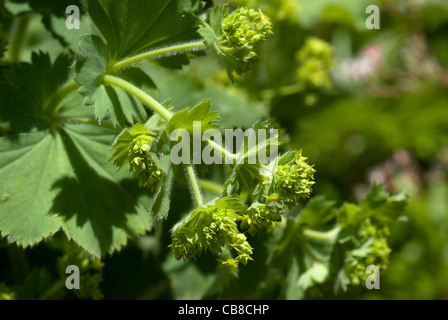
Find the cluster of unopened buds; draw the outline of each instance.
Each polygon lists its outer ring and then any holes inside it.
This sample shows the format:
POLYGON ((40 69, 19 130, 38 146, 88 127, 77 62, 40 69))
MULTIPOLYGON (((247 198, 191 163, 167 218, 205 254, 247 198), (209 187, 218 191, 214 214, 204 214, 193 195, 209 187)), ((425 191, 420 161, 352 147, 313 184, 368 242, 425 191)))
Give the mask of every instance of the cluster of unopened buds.
POLYGON ((123 167, 124 165, 129 164, 129 167, 138 180, 139 187, 147 188, 154 191, 160 183, 165 173, 157 164, 154 160, 150 152, 151 150, 151 145, 154 139, 155 134, 150 131, 142 124, 135 124, 130 130, 124 129, 117 138, 111 150, 115 151, 111 158, 119 168, 123 167))
MULTIPOLYGON (((244 196, 241 189, 234 187, 232 192, 224 193, 218 198, 203 205, 202 200, 197 201, 198 206, 173 228, 171 247, 177 259, 194 258, 203 251, 209 251, 217 256, 223 265, 236 269, 240 263, 245 265, 251 258, 253 250, 247 239, 246 232, 252 236, 270 229, 282 220, 282 213, 311 195, 315 170, 307 162, 301 151, 295 152, 290 151, 267 165, 239 163, 235 166, 258 172, 249 189, 244 191, 253 194, 248 198, 244 196)), ((211 11, 210 24, 205 21, 198 31, 204 38, 204 43, 216 50, 223 60, 231 77, 233 72, 240 73, 246 71, 250 63, 256 59, 255 47, 272 32, 272 24, 262 11, 241 7, 229 14, 227 6, 217 6, 211 11)), ((157 134, 152 132, 144 124, 136 124, 130 130, 124 129, 117 138, 112 149, 114 153, 111 158, 119 168, 127 164, 138 179, 139 186, 153 191, 160 185, 165 173, 158 165, 151 146, 158 143, 157 134)), ((229 181, 235 178, 236 185, 242 185, 236 182, 235 170, 229 181)), ((271 127, 267 124, 263 123, 265 129, 271 127)), ((191 175, 195 175, 191 167, 191 175)))
POLYGON ((204 42, 210 47, 216 50, 223 60, 229 75, 232 79, 232 72, 239 74, 246 72, 249 68, 250 64, 256 60, 257 54, 255 50, 258 44, 267 38, 268 34, 272 34, 272 24, 266 15, 260 11, 245 7, 241 7, 229 14, 227 6, 217 6, 211 13, 210 21, 216 22, 212 24, 204 23, 197 31, 205 38, 204 42))
POLYGON ((333 51, 332 46, 323 40, 313 37, 311 37, 306 40, 304 45, 296 54, 296 59, 300 62, 300 66, 297 71, 297 77, 299 82, 304 88, 309 87, 313 88, 328 87, 332 86, 332 81, 330 77, 330 71, 334 65, 333 51))
POLYGON ((151 143, 153 139, 150 135, 140 135, 135 139, 129 155, 130 159, 130 167, 132 171, 138 179, 139 183, 139 187, 147 188, 153 191, 160 182, 163 177, 163 172, 157 165, 152 158, 150 151, 151 143))
POLYGON ((358 231, 357 238, 359 242, 359 249, 350 252, 346 258, 345 267, 348 273, 351 283, 356 285, 361 283, 365 280, 367 267, 373 265, 377 266, 379 269, 384 270, 387 268, 389 257, 391 250, 388 245, 386 239, 390 232, 388 226, 375 225, 368 218, 360 227, 358 231))
POLYGON ((248 260, 252 260, 251 255, 253 250, 243 232, 247 231, 252 236, 270 229, 282 220, 282 214, 289 207, 299 204, 300 200, 307 198, 311 195, 315 169, 305 161, 308 159, 302 156, 302 151, 288 153, 285 160, 272 171, 270 179, 262 174, 253 190, 261 190, 252 203, 244 203, 235 193, 199 207, 173 228, 173 241, 171 246, 177 259, 194 257, 204 250, 208 250, 217 255, 225 255, 227 259, 219 259, 224 266, 237 267, 239 263, 246 264, 248 260), (236 257, 232 259, 230 249, 235 251, 236 257))

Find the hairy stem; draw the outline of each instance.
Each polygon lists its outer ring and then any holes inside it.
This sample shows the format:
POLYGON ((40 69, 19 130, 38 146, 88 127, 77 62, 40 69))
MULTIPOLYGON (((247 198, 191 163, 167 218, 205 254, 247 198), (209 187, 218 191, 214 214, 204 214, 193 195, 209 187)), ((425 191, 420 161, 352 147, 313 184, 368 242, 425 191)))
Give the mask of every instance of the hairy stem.
POLYGON ((119 61, 112 66, 111 71, 115 71, 126 67, 135 63, 139 62, 143 60, 162 57, 168 55, 182 54, 183 53, 201 50, 203 50, 207 48, 202 39, 201 40, 190 42, 178 44, 162 48, 152 50, 127 58, 123 60, 119 61))
POLYGON ((327 242, 331 243, 335 241, 340 229, 339 225, 333 229, 326 232, 324 232, 308 229, 303 230, 303 235, 308 238, 320 241, 327 242))
POLYGON ((203 203, 203 201, 200 189, 199 184, 197 179, 192 165, 190 164, 188 165, 187 166, 187 174, 190 181, 190 183, 197 206, 201 206, 203 203))
MULTIPOLYGON (((244 162, 244 159, 249 159, 255 156, 256 158, 261 151, 261 150, 265 149, 272 143, 278 143, 278 142, 277 138, 270 138, 270 139, 263 142, 256 146, 255 150, 254 150, 249 153, 244 154, 244 158, 242 159, 244 162)), ((265 166, 264 168, 270 171, 272 171, 267 167, 265 166)), ((235 158, 237 157, 235 154, 235 158)))
POLYGON ((13 30, 13 34, 10 47, 9 56, 10 62, 15 63, 19 62, 20 57, 20 53, 26 36, 26 31, 30 17, 30 14, 27 14, 17 18, 14 22, 12 30, 13 30))
POLYGON ((170 120, 173 114, 168 110, 161 104, 152 97, 142 90, 130 83, 120 78, 114 76, 108 75, 103 76, 103 82, 106 84, 112 85, 120 88, 126 91, 139 99, 168 121, 170 120))
POLYGON ((209 139, 207 142, 211 147, 223 155, 227 158, 232 160, 233 163, 234 159, 235 161, 237 156, 224 148, 223 147, 212 140, 209 139))
POLYGON ((223 191, 224 190, 222 185, 219 184, 209 180, 199 179, 199 184, 202 189, 209 191, 218 195, 221 195, 223 191))

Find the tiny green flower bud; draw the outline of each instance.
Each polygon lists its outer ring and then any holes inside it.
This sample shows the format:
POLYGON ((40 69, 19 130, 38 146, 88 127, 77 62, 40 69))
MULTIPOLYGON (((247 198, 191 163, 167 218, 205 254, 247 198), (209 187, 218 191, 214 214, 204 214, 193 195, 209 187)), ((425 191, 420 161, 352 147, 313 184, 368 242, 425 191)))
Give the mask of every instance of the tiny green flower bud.
POLYGON ((120 133, 115 142, 112 150, 116 150, 110 160, 114 160, 115 164, 120 168, 126 164, 129 164, 130 169, 138 179, 139 186, 154 191, 161 181, 165 173, 158 166, 151 156, 150 151, 152 143, 156 134, 150 131, 142 124, 137 123, 130 130, 125 129, 120 133))
POLYGON ((238 268, 238 261, 235 259, 226 259, 228 260, 221 261, 223 265, 229 268, 238 268))
POLYGON ((260 41, 266 39, 267 35, 272 33, 272 25, 268 18, 259 10, 250 9, 245 7, 241 7, 225 17, 222 22, 222 27, 227 43, 233 46, 254 46, 260 41))
POLYGON ((268 18, 259 10, 250 9, 245 7, 241 7, 229 14, 227 5, 223 6, 216 6, 212 12, 210 17, 211 25, 206 23, 201 26, 198 31, 204 38, 204 43, 216 50, 221 57, 226 67, 230 79, 233 79, 233 72, 240 74, 248 70, 250 64, 256 60, 257 54, 255 50, 258 44, 266 39, 269 34, 272 34, 272 24, 268 18))
POLYGON ((230 267, 237 267, 239 262, 246 264, 248 260, 251 260, 252 249, 247 240, 245 235, 239 232, 237 225, 237 221, 240 211, 244 210, 246 206, 240 205, 236 199, 232 199, 227 197, 210 204, 199 207, 195 210, 182 222, 174 227, 171 247, 177 259, 185 259, 194 257, 199 254, 202 250, 209 250, 214 254, 220 254, 229 248, 234 249, 237 255, 234 259, 220 260, 224 265, 230 267))
POLYGON ((276 222, 280 222, 282 218, 280 213, 275 206, 271 206, 255 202, 250 206, 241 219, 241 229, 247 229, 249 233, 253 236, 261 231, 261 230, 270 228, 276 224, 276 222))
POLYGON ((288 163, 283 165, 279 165, 275 173, 276 183, 276 189, 280 195, 280 199, 284 201, 287 205, 292 206, 297 205, 301 199, 304 199, 309 197, 312 191, 312 186, 315 182, 313 181, 315 170, 306 162, 307 158, 302 156, 302 151, 300 150, 295 155, 294 159, 288 163))
POLYGON ((297 71, 297 76, 300 84, 301 84, 305 87, 309 86, 317 88, 322 87, 330 87, 332 83, 330 76, 330 71, 335 63, 332 56, 333 52, 331 45, 324 41, 314 37, 312 37, 307 39, 304 46, 296 53, 296 57, 301 63, 301 65, 297 71))
POLYGON ((366 268, 370 265, 374 265, 378 267, 382 270, 386 270, 389 260, 389 255, 391 251, 387 243, 386 237, 389 233, 389 230, 387 226, 378 226, 373 224, 370 219, 367 219, 360 227, 357 234, 357 240, 360 244, 358 248, 347 253, 345 262, 345 266, 352 284, 357 285, 364 283, 367 276, 365 272, 366 268))
POLYGON ((247 71, 250 63, 254 61, 257 55, 255 49, 258 43, 266 39, 269 34, 272 34, 272 24, 266 16, 259 10, 250 9, 245 7, 241 7, 225 17, 222 22, 222 26, 223 36, 218 39, 218 45, 222 51, 231 56, 236 60, 236 72, 241 73, 247 71))

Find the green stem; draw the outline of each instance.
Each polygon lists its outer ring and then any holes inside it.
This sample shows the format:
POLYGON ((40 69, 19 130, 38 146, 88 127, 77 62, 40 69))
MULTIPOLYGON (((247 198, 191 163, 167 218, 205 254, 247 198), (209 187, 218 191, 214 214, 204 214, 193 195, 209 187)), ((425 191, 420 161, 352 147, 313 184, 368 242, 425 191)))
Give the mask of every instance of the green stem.
POLYGON ((26 31, 30 17, 30 14, 27 14, 17 18, 14 22, 13 32, 13 36, 11 42, 9 54, 9 58, 12 63, 17 63, 20 59, 20 54, 26 35, 26 31))
POLYGON ((112 85, 120 88, 124 90, 138 98, 143 102, 150 107, 168 121, 170 120, 173 114, 157 101, 152 97, 142 90, 130 83, 120 78, 114 76, 108 75, 103 76, 103 82, 106 84, 112 85))
POLYGON ((304 87, 300 84, 298 83, 290 85, 281 87, 280 88, 263 90, 260 95, 265 99, 271 99, 277 96, 286 96, 298 93, 302 91, 304 87))
POLYGON ((190 163, 188 166, 187 164, 187 171, 188 177, 190 181, 190 185, 191 185, 194 197, 197 204, 197 206, 201 206, 203 203, 202 197, 198 181, 195 174, 193 167, 190 163))
POLYGON ((133 56, 117 62, 112 66, 111 71, 115 71, 126 67, 140 61, 153 58, 156 58, 168 55, 180 54, 193 51, 203 50, 207 48, 202 39, 201 40, 190 42, 178 44, 162 48, 156 49, 133 56))
POLYGON ((221 195, 223 192, 223 186, 214 182, 209 180, 199 179, 199 184, 202 189, 209 191, 218 195, 221 195))
MULTIPOLYGON (((272 140, 272 143, 276 143, 279 141, 275 138, 271 138, 268 140, 263 142, 264 144, 264 145, 260 143, 255 149, 255 150, 249 153, 245 154, 243 159, 240 159, 244 162, 245 159, 249 159, 253 156, 257 156, 261 151, 264 147, 266 149, 271 143, 272 140)), ((270 171, 272 171, 267 167, 266 167, 264 168, 270 171)))
POLYGON ((209 139, 207 142, 211 147, 223 155, 227 158, 231 159, 233 163, 233 160, 236 160, 237 156, 234 154, 230 152, 212 140, 209 139))
POLYGON ((79 85, 73 80, 71 80, 63 86, 54 94, 45 107, 45 109, 48 115, 51 116, 55 113, 57 107, 64 98, 69 94, 78 88, 79 88, 79 85))
POLYGON ((340 229, 339 225, 333 229, 326 232, 317 231, 309 229, 307 229, 303 230, 303 235, 308 238, 320 241, 327 242, 331 243, 335 241, 340 229))

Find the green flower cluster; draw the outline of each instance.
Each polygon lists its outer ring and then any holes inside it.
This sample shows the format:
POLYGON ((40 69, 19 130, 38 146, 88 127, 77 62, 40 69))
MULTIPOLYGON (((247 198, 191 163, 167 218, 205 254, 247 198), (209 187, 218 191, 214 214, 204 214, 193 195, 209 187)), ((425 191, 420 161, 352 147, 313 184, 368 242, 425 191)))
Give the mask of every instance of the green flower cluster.
POLYGON ((236 72, 238 73, 247 72, 251 62, 255 61, 257 55, 255 49, 259 42, 265 40, 269 34, 272 34, 272 24, 266 16, 259 10, 250 9, 245 7, 241 7, 225 17, 222 21, 223 36, 218 39, 219 48, 236 59, 237 65, 236 72))
POLYGON ((387 267, 391 250, 388 245, 386 239, 389 234, 389 228, 386 226, 378 226, 373 224, 370 219, 366 219, 361 225, 358 231, 357 236, 360 246, 356 249, 349 252, 345 261, 345 269, 347 270, 351 283, 355 285, 361 284, 365 281, 367 276, 366 272, 366 268, 371 265, 375 265, 381 270, 385 270, 387 267))
POLYGON ((177 260, 182 259, 194 258, 203 250, 209 250, 214 254, 222 254, 227 250, 227 256, 225 260, 221 260, 223 265, 231 267, 237 267, 239 263, 246 264, 248 260, 251 260, 252 248, 247 241, 246 236, 239 232, 237 225, 238 220, 241 212, 245 211, 245 206, 241 204, 234 198, 227 197, 215 201, 197 208, 173 228, 171 247, 177 260), (229 249, 233 249, 236 253, 236 258, 231 258, 229 249))
POLYGON ((279 198, 286 204, 291 207, 298 204, 301 199, 305 199, 309 197, 312 191, 315 169, 306 162, 307 158, 302 156, 302 152, 300 149, 289 162, 279 165, 275 173, 276 185, 276 190, 279 195, 279 198))
POLYGON ((335 63, 333 57, 333 50, 331 45, 324 41, 314 37, 312 37, 307 39, 304 46, 296 53, 296 57, 301 63, 301 64, 297 71, 298 82, 304 87, 314 87, 312 88, 329 87, 333 85, 329 74, 331 69, 335 63))
POLYGON ((222 29, 224 33, 225 40, 228 45, 232 47, 241 49, 242 47, 252 48, 261 41, 266 39, 268 34, 272 34, 272 25, 268 18, 259 9, 258 11, 245 7, 241 7, 225 17, 222 22, 222 29))
POLYGON ((130 167, 130 169, 138 179, 139 186, 150 189, 152 191, 154 191, 161 181, 164 175, 163 171, 154 161, 150 153, 151 147, 155 134, 150 131, 142 124, 136 124, 130 130, 124 129, 117 138, 112 148, 115 152, 109 160, 114 160, 114 163, 120 168, 128 163, 130 167))
POLYGON ((156 188, 162 179, 164 174, 163 172, 153 160, 149 152, 153 138, 148 135, 140 135, 134 139, 130 149, 131 151, 129 155, 130 161, 130 166, 131 170, 138 179, 139 187, 149 188, 152 192, 156 188))
POLYGON ((281 211, 279 207, 272 204, 265 204, 257 202, 253 202, 241 218, 241 228, 246 230, 253 236, 255 235, 264 229, 267 229, 273 226, 282 219, 281 215, 281 211))
POLYGON ((229 14, 227 5, 222 6, 216 6, 210 15, 210 24, 204 22, 198 31, 204 38, 204 43, 215 50, 222 58, 227 70, 229 76, 232 80, 232 72, 234 71, 239 74, 247 71, 251 63, 256 60, 257 54, 255 50, 258 44, 267 38, 268 34, 272 34, 272 24, 267 16, 262 13, 261 10, 256 10, 245 7, 241 7, 229 14))
POLYGON ((310 196, 315 170, 306 163, 307 158, 303 157, 301 151, 286 153, 267 165, 255 164, 238 164, 230 178, 226 182, 223 193, 224 197, 197 208, 173 228, 171 247, 177 259, 187 259, 196 257, 203 250, 210 250, 213 254, 225 256, 225 259, 219 259, 222 264, 236 271, 239 263, 247 264, 247 260, 251 260, 252 248, 243 232, 247 232, 252 236, 275 227, 282 219, 282 214, 288 206, 293 206, 301 199, 310 196), (237 254, 232 256, 231 251, 237 254))

